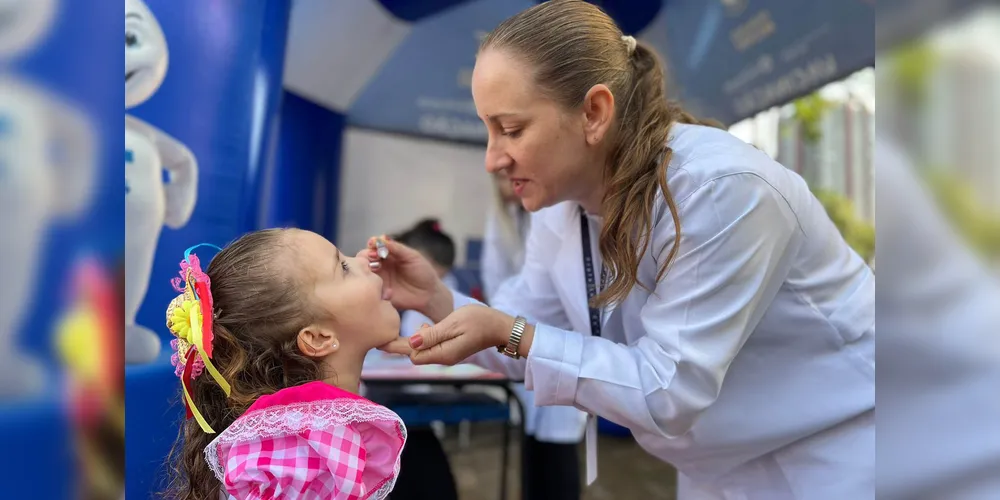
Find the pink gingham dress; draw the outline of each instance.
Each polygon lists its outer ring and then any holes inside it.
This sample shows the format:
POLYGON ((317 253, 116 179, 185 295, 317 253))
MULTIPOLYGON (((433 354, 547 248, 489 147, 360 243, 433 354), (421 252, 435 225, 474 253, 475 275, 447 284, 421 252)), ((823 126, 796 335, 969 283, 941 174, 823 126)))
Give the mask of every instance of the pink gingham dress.
POLYGON ((383 500, 391 491, 399 472, 400 456, 406 437, 406 430, 400 418, 387 408, 322 382, 311 382, 262 397, 231 425, 209 444, 205 451, 206 460, 233 499, 288 499, 383 500))

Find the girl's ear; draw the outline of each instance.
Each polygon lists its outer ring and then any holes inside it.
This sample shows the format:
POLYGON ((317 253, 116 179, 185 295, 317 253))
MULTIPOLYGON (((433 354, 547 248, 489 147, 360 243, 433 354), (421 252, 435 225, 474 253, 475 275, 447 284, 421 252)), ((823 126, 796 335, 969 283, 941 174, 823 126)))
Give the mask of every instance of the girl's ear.
POLYGON ((316 324, 312 324, 301 329, 297 336, 297 344, 300 351, 305 355, 312 358, 324 358, 338 351, 340 344, 334 331, 316 324))

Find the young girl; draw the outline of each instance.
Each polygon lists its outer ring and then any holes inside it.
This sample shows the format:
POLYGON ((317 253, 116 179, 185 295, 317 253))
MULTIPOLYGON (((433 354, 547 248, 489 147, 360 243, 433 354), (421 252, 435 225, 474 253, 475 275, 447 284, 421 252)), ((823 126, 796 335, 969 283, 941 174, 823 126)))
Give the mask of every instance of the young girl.
POLYGON ((188 500, 301 498, 384 499, 393 488, 406 433, 402 421, 390 410, 357 396, 363 360, 367 352, 398 337, 399 319, 380 277, 373 273, 365 261, 343 254, 322 236, 296 229, 272 229, 249 233, 219 252, 203 273, 196 254, 187 251, 174 287, 183 292, 169 307, 167 325, 176 336, 174 361, 189 415, 174 451, 174 477, 167 497, 188 500))

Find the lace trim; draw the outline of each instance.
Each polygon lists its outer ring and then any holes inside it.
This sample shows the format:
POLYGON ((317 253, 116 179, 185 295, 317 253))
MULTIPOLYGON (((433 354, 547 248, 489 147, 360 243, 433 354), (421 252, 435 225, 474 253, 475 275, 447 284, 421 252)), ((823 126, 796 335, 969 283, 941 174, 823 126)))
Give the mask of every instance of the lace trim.
MULTIPOLYGON (((287 435, 293 435, 308 430, 322 430, 334 425, 346 425, 357 423, 379 421, 394 421, 404 443, 408 434, 399 415, 388 408, 362 400, 342 398, 333 400, 323 400, 270 407, 248 413, 240 417, 208 445, 204 451, 206 461, 218 479, 224 483, 225 470, 219 459, 218 452, 220 444, 230 444, 287 435)), ((370 498, 374 500, 382 500, 392 490, 400 469, 400 456, 398 452, 393 468, 393 475, 382 483, 370 498)))

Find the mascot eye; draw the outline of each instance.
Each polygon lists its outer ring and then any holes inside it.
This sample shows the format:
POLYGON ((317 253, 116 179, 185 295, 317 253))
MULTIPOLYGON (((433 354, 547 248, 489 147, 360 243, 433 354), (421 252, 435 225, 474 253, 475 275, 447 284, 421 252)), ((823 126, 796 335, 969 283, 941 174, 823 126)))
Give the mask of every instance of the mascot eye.
POLYGON ((139 41, 137 36, 134 32, 126 31, 125 36, 125 43, 126 47, 134 47, 138 45, 139 41))

